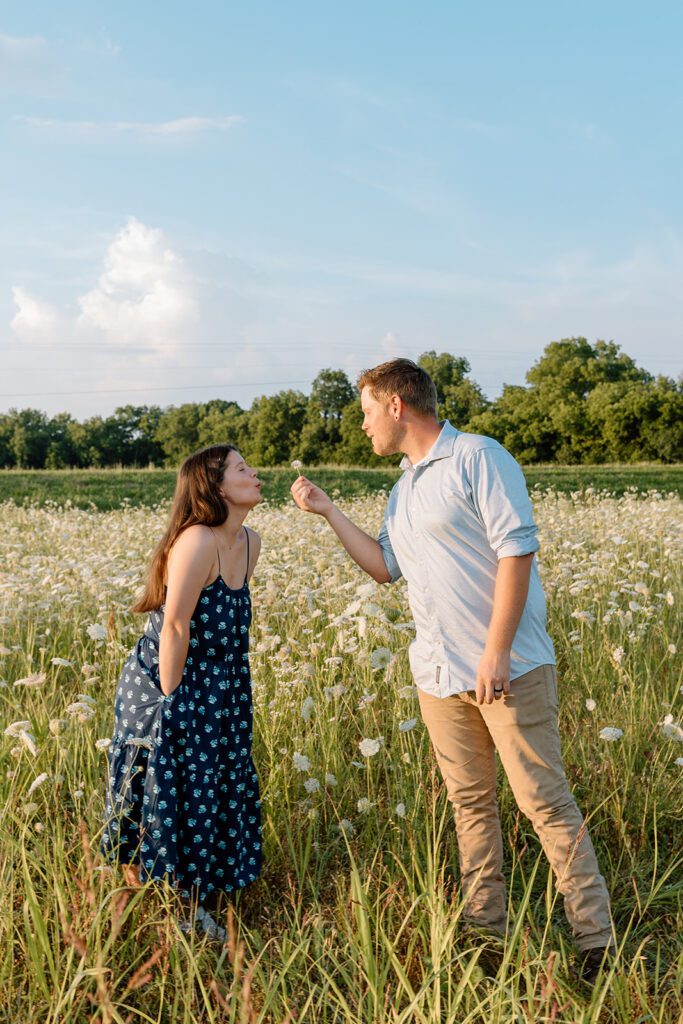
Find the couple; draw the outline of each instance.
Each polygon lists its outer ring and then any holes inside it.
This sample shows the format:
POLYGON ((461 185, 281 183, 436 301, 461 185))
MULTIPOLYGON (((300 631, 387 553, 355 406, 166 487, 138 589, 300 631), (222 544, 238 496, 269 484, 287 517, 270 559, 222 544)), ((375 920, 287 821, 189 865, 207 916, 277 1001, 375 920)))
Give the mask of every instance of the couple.
MULTIPOLYGON (((534 557, 538 544, 524 477, 514 458, 493 439, 461 432, 436 418, 436 389, 428 374, 408 359, 396 359, 363 373, 359 380, 364 429, 378 455, 403 454, 403 474, 390 494, 382 527, 376 540, 354 525, 318 487, 300 475, 291 489, 298 508, 324 516, 356 563, 380 584, 406 577, 417 632, 409 653, 422 713, 454 810, 466 915, 475 924, 498 933, 506 930, 506 901, 502 841, 496 794, 496 750, 521 810, 530 818, 551 864, 583 962, 583 977, 592 982, 613 945, 608 894, 581 814, 572 797, 563 771, 557 720, 557 680, 553 647, 545 626, 545 601, 534 557)), ((151 613, 147 629, 125 665, 118 690, 104 846, 123 860, 139 863, 143 878, 170 877, 202 904, 215 892, 242 888, 257 878, 262 860, 258 784, 251 756, 252 714, 247 641, 250 613, 248 582, 261 546, 257 535, 242 524, 260 498, 258 478, 232 446, 218 444, 187 458, 180 470, 170 523, 152 558, 145 593, 132 610, 151 613)))

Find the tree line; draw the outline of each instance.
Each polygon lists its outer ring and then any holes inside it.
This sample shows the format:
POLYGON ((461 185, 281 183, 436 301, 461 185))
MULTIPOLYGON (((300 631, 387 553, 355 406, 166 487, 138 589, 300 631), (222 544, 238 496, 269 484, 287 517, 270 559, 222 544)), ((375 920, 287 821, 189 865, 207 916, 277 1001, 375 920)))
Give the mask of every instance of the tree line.
MULTIPOLYGON (((598 341, 593 345, 580 336, 550 343, 526 375, 526 385, 504 385, 500 397, 490 402, 471 375, 468 360, 448 353, 424 352, 417 361, 435 380, 439 400, 438 413, 460 429, 495 437, 522 463, 676 462, 683 460, 683 387, 680 380, 653 375, 641 368, 613 342, 598 341)), ((124 405, 108 417, 94 416, 80 423, 66 412, 50 417, 36 409, 12 410, 0 416, 0 466, 6 468, 72 468, 126 466, 176 466, 189 452, 219 441, 233 443, 250 463, 262 466, 279 465, 299 457, 305 464, 374 465, 381 463, 360 429, 362 419, 357 390, 342 370, 324 369, 317 375, 308 396, 295 389, 257 398, 247 410, 235 402, 216 399, 167 407, 124 405)))

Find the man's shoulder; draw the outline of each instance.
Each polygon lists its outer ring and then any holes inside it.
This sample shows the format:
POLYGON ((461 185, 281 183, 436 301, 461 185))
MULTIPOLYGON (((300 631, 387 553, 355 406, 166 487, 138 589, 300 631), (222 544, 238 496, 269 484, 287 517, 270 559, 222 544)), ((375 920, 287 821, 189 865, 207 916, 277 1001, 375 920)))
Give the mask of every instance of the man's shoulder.
POLYGON ((487 450, 502 451, 506 451, 498 441, 485 435, 463 432, 459 432, 455 440, 453 455, 463 458, 468 458, 476 452, 487 450))

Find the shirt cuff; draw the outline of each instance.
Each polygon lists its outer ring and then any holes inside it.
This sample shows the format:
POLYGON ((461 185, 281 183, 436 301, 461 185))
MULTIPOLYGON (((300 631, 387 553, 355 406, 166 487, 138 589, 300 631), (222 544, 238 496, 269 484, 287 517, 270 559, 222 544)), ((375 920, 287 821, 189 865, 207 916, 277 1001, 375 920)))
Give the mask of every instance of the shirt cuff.
POLYGON ((505 557, 518 557, 537 552, 539 549, 539 544, 536 537, 520 538, 511 537, 505 539, 496 549, 496 555, 499 560, 505 557))
POLYGON ((382 554, 385 565, 390 576, 391 582, 395 582, 403 576, 392 549, 388 548, 382 547, 382 554))

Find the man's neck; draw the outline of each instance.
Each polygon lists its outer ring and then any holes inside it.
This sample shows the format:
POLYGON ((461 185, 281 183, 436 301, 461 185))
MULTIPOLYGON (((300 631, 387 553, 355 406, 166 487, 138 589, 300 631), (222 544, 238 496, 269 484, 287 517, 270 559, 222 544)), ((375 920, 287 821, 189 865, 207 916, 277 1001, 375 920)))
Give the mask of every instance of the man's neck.
POLYGON ((442 427, 436 418, 422 419, 415 418, 410 423, 403 441, 402 448, 403 453, 407 456, 411 464, 414 465, 423 459, 431 449, 441 433, 442 427))

